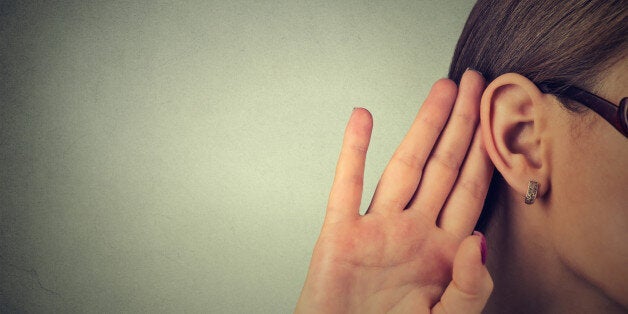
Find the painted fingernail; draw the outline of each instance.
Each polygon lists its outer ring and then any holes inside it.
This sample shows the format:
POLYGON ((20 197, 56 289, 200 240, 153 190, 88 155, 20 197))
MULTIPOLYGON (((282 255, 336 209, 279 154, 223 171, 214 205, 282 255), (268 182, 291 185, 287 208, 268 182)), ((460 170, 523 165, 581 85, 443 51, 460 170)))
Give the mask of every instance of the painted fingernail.
POLYGON ((481 243, 480 247, 482 264, 484 265, 486 264, 487 246, 486 239, 484 235, 480 232, 479 231, 475 231, 474 230, 473 235, 480 236, 481 238, 481 243))

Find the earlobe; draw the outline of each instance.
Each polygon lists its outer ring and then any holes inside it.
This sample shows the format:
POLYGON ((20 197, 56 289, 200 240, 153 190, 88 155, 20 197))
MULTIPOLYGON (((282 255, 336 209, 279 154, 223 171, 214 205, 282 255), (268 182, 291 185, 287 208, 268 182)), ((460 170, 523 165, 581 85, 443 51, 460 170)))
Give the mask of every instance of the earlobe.
POLYGON ((496 168, 512 188, 523 197, 527 194, 530 180, 538 182, 538 197, 540 198, 549 190, 549 161, 546 155, 548 142, 543 141, 546 123, 544 111, 550 98, 545 95, 527 78, 515 73, 508 73, 498 77, 489 84, 482 97, 480 114, 482 134, 488 153, 496 168))

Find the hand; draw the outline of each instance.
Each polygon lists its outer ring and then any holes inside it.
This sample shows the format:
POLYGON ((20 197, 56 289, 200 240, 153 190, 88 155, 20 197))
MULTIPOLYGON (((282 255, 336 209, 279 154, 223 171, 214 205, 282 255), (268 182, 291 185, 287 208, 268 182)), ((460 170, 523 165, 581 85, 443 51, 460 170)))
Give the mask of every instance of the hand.
POLYGON ((366 214, 361 216, 359 212, 366 154, 372 130, 372 117, 366 109, 355 108, 347 125, 321 233, 315 247, 305 284, 295 312, 301 313, 475 313, 481 312, 492 290, 492 280, 483 263, 485 250, 484 237, 480 234, 470 235, 481 211, 493 170, 493 166, 483 147, 480 133, 477 129, 480 99, 485 83, 481 75, 474 71, 468 71, 463 75, 459 92, 454 82, 444 79, 436 82, 416 117, 408 133, 394 154, 382 175, 366 214))

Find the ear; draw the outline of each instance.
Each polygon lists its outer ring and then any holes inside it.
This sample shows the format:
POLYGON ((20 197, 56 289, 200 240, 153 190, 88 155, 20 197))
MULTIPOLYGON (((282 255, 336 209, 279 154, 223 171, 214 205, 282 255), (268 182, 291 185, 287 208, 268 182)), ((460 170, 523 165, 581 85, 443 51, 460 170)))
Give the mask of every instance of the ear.
POLYGON ((482 134, 487 151, 496 168, 500 172, 511 188, 521 195, 522 202, 528 188, 528 181, 533 180, 539 183, 537 199, 541 199, 548 192, 550 185, 549 157, 547 153, 548 143, 543 139, 547 132, 545 111, 552 99, 540 91, 537 86, 525 77, 514 73, 508 73, 500 76, 491 82, 482 96, 480 112, 482 134))

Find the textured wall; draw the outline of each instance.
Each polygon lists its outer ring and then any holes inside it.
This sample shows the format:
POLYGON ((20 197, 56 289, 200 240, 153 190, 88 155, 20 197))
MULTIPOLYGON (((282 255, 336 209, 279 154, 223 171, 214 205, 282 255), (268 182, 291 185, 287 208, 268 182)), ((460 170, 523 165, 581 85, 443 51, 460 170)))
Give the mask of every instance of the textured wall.
POLYGON ((431 83, 446 74, 456 40, 472 5, 471 1, 390 1, 374 4, 370 1, 236 1, 147 1, 143 3, 80 1, 0 1, 0 312, 153 312, 290 313, 297 300, 323 216, 344 127, 353 106, 365 106, 374 114, 375 126, 367 168, 364 201, 367 205, 381 171, 412 120, 431 83))

